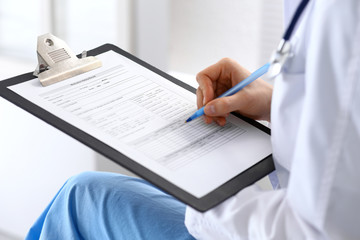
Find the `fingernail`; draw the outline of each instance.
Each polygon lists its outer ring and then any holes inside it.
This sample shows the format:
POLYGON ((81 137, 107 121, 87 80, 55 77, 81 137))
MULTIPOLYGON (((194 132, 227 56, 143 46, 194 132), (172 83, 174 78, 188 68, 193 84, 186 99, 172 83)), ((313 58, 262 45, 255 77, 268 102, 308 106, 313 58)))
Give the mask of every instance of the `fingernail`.
POLYGON ((206 104, 205 99, 204 97, 203 99, 203 105, 205 105, 206 104))

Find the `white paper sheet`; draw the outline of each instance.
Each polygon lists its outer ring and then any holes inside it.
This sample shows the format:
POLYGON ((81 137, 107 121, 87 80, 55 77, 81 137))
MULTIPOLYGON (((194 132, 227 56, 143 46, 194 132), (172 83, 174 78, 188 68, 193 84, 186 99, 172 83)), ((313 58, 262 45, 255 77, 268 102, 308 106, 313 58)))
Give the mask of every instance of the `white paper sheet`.
POLYGON ((271 153, 270 136, 236 117, 230 116, 227 123, 224 127, 220 127, 215 124, 207 125, 200 118, 188 123, 183 122, 196 110, 195 95, 151 71, 112 51, 96 56, 103 62, 103 67, 47 87, 42 87, 37 78, 14 86, 9 88, 27 99, 112 147, 196 197, 200 198, 218 187, 267 156, 271 153))

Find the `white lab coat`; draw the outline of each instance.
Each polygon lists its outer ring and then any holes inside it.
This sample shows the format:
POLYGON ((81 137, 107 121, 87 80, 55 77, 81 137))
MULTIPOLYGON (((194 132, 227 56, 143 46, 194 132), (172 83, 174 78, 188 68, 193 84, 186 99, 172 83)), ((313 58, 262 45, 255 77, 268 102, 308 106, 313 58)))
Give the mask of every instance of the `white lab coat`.
POLYGON ((275 84, 272 103, 272 142, 274 158, 282 189, 272 191, 263 191, 254 186, 248 187, 218 206, 204 213, 200 213, 187 207, 185 223, 190 233, 199 239, 360 239, 360 67, 360 0, 311 0, 292 39, 294 56, 288 62, 283 74, 275 80, 275 84))

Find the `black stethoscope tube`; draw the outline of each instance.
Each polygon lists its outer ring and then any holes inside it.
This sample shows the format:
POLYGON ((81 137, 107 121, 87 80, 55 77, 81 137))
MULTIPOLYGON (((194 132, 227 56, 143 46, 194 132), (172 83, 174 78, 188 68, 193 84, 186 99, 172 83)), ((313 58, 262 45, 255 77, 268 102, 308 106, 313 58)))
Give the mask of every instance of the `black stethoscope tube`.
POLYGON ((303 0, 299 5, 297 8, 295 13, 283 37, 284 40, 287 41, 289 40, 296 25, 300 17, 303 12, 309 1, 310 0, 303 0))
POLYGON ((305 9, 309 1, 310 0, 302 0, 302 1, 297 8, 294 15, 291 20, 290 24, 286 30, 283 37, 280 42, 276 50, 271 57, 270 61, 270 65, 268 73, 268 77, 270 78, 274 78, 280 74, 286 61, 291 54, 291 50, 290 37, 291 37, 297 23, 305 9))

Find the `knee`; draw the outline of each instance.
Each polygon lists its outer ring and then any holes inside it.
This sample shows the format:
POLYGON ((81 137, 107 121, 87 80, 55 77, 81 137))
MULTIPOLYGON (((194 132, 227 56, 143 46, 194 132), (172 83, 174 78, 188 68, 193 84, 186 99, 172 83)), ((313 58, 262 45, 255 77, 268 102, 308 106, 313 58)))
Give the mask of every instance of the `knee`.
POLYGON ((131 177, 115 173, 88 171, 89 172, 84 172, 69 178, 65 185, 65 188, 74 190, 76 189, 81 190, 88 189, 94 192, 102 192, 119 188, 125 189, 132 188, 127 185, 133 185, 130 183, 138 179, 131 177))
POLYGON ((85 190, 89 190, 92 192, 103 190, 110 187, 108 183, 112 181, 110 180, 115 177, 117 175, 121 178, 123 176, 118 174, 99 172, 91 171, 87 171, 73 176, 68 179, 64 185, 63 190, 64 190, 69 193, 72 192, 84 192, 85 190))
POLYGON ((93 172, 89 171, 87 172, 83 172, 79 174, 73 176, 68 179, 65 185, 67 187, 85 187, 89 185, 93 185, 97 180, 101 174, 98 172, 93 172))
POLYGON ((96 172, 84 172, 70 178, 63 187, 62 192, 69 200, 75 200, 79 202, 90 201, 96 204, 107 204, 104 202, 112 201, 116 202, 120 201, 135 204, 136 200, 144 198, 142 196, 148 187, 146 182, 140 179, 119 174, 114 173, 96 172))

